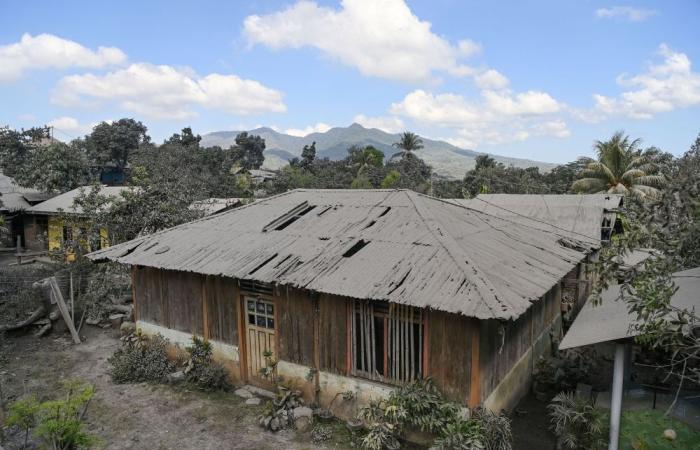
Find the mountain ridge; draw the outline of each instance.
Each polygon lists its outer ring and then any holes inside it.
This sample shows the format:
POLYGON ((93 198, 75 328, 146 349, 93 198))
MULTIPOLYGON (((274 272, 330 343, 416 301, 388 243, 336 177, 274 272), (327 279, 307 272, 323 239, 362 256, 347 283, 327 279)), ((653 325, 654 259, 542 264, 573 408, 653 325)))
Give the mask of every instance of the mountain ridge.
MULTIPOLYGON (((348 148, 353 145, 363 146, 372 145, 384 153, 387 159, 399 150, 391 145, 399 140, 399 135, 385 132, 375 128, 366 128, 356 122, 347 127, 334 127, 324 132, 315 132, 302 137, 294 136, 280 132, 268 127, 260 127, 252 130, 230 131, 219 131, 203 134, 201 146, 218 146, 226 148, 234 144, 236 135, 242 131, 261 136, 266 141, 265 160, 264 167, 274 169, 282 167, 291 157, 300 156, 303 146, 316 142, 317 158, 327 157, 333 160, 343 159, 346 155, 348 148)), ((466 172, 475 166, 475 159, 477 155, 487 154, 503 164, 523 168, 535 166, 545 171, 557 166, 557 164, 491 154, 457 147, 447 142, 422 137, 424 148, 414 153, 434 168, 436 173, 452 178, 462 178, 466 172)))

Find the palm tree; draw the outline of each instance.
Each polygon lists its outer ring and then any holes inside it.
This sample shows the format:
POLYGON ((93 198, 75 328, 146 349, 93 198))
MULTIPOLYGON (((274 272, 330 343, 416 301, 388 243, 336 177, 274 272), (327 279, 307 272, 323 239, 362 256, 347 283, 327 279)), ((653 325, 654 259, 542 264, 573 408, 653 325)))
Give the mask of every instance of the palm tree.
POLYGON ((418 150, 424 148, 422 139, 414 133, 406 131, 400 134, 400 140, 392 145, 395 147, 403 150, 403 154, 404 156, 411 153, 413 151, 418 150))
POLYGON ((574 192, 597 193, 615 193, 629 195, 642 199, 657 197, 660 193, 658 189, 665 184, 665 177, 656 173, 658 168, 651 157, 642 154, 638 147, 641 142, 639 139, 632 140, 621 131, 617 131, 608 141, 596 141, 594 145, 598 156, 598 161, 590 162, 582 172, 582 178, 574 182, 571 187, 574 192))

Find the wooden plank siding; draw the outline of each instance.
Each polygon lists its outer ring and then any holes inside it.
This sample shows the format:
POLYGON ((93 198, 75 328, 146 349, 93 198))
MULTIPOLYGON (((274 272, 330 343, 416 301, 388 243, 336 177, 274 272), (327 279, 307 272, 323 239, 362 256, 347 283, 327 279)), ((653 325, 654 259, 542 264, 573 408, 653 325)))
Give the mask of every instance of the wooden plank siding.
POLYGON ((539 336, 551 326, 553 322, 560 313, 561 305, 561 286, 557 285, 538 301, 524 314, 518 320, 506 322, 494 320, 480 321, 480 341, 481 401, 485 400, 504 378, 513 367, 534 344, 539 336))
POLYGON ((235 280, 221 277, 206 277, 202 275, 187 272, 167 271, 138 266, 133 269, 134 293, 138 320, 188 333, 194 333, 212 340, 234 345, 238 345, 238 327, 236 318, 238 311, 238 288, 235 280))
POLYGON ((429 339, 429 376, 433 379, 440 390, 451 400, 465 404, 468 398, 470 391, 471 363, 471 342, 473 338, 473 320, 465 317, 438 311, 430 311, 428 331, 429 339))
POLYGON ((278 342, 278 358, 286 361, 311 367, 315 367, 314 360, 314 332, 313 328, 315 315, 312 300, 309 292, 287 287, 276 288, 274 298, 278 321, 276 325, 276 331, 278 342))
POLYGON ((320 369, 327 372, 344 375, 348 373, 348 347, 347 343, 348 329, 348 306, 353 301, 342 297, 323 294, 320 297, 319 307, 320 325, 320 343, 320 369))

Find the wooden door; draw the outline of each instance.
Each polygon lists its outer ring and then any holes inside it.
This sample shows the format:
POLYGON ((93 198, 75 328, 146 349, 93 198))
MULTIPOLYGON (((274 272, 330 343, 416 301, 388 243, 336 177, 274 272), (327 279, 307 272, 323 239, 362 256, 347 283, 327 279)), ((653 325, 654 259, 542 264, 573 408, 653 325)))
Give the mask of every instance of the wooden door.
POLYGON ((264 378, 260 370, 265 368, 270 361, 277 361, 277 356, 275 346, 275 318, 274 301, 255 297, 245 296, 244 300, 246 315, 246 346, 248 374, 250 381, 266 385, 272 381, 271 378, 264 378))

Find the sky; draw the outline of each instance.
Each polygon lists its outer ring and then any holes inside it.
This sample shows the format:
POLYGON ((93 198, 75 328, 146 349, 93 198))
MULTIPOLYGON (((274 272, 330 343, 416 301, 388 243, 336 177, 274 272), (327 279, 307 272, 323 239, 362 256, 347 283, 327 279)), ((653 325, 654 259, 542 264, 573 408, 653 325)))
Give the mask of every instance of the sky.
POLYGON ((457 146, 501 155, 564 163, 580 156, 593 156, 593 141, 607 138, 620 128, 633 137, 678 155, 686 151, 700 131, 700 70, 692 64, 700 61, 700 0, 610 2, 578 0, 524 1, 475 1, 467 0, 223 1, 22 1, 4 0, 0 6, 0 125, 18 128, 47 124, 53 126, 55 137, 66 140, 87 134, 96 123, 130 116, 143 122, 157 143, 188 125, 199 135, 213 131, 251 129, 262 125, 300 136, 355 122, 390 132, 410 130, 428 138, 445 140, 457 146))

